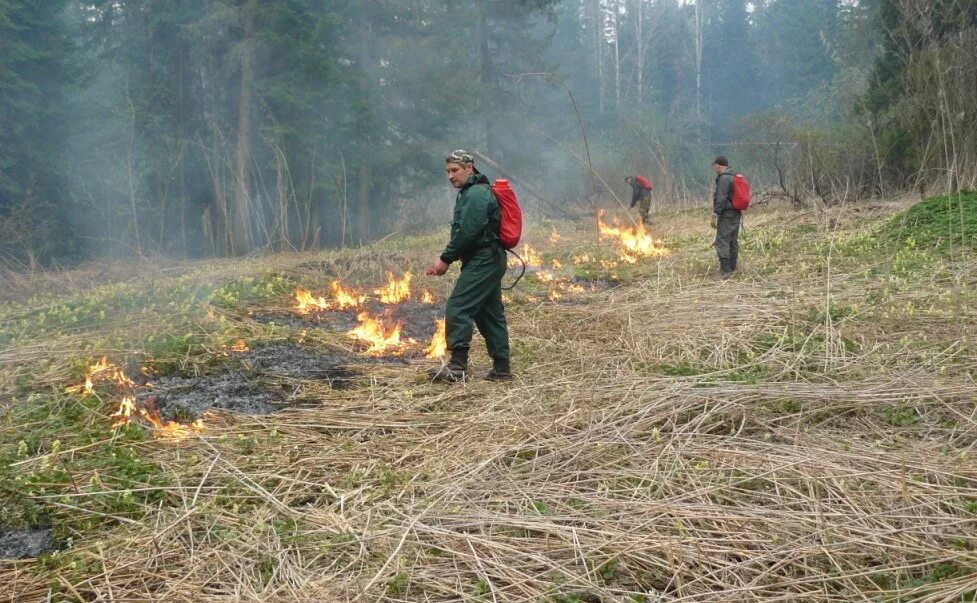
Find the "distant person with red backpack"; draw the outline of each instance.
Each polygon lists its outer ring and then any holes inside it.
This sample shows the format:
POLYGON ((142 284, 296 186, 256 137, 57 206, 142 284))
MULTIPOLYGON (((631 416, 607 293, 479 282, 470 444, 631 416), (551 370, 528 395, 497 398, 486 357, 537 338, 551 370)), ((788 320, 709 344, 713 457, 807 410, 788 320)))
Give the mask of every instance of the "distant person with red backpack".
POLYGON ((750 205, 750 187, 746 180, 729 166, 729 160, 721 155, 712 162, 712 168, 716 175, 716 190, 712 199, 712 227, 716 229, 716 252, 719 256, 719 271, 725 279, 731 276, 736 269, 736 264, 740 254, 740 225, 743 220, 743 211, 750 205))
POLYGON ((502 230, 502 193, 493 192, 488 179, 475 168, 473 155, 463 150, 457 150, 446 157, 446 172, 451 185, 458 190, 454 210, 450 241, 438 259, 427 271, 428 276, 443 276, 453 262, 461 261, 461 272, 445 308, 446 343, 450 354, 449 363, 430 374, 435 381, 462 382, 469 378, 469 353, 474 327, 485 337, 488 352, 493 361, 493 368, 485 377, 490 380, 503 381, 511 380, 509 336, 502 298, 501 284, 507 268, 506 248, 512 248, 519 240, 511 241, 508 222, 502 230))
POLYGON ((653 186, 651 180, 643 176, 628 176, 624 180, 629 183, 632 189, 632 197, 630 205, 631 209, 638 205, 642 223, 645 225, 650 225, 650 220, 649 216, 651 204, 651 193, 653 186))

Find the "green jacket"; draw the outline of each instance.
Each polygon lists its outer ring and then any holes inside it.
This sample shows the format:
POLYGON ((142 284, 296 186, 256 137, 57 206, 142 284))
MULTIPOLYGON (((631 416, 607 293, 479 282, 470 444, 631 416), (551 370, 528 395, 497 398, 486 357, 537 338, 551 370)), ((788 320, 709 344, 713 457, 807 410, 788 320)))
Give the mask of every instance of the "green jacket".
POLYGON ((488 179, 480 173, 475 173, 458 192, 455 204, 450 241, 440 257, 445 262, 449 264, 458 260, 467 260, 477 251, 497 244, 501 213, 497 200, 489 185, 488 179))
POLYGON ((727 167, 724 171, 717 176, 713 205, 713 211, 717 216, 728 210, 734 212, 738 211, 732 207, 733 179, 735 176, 735 172, 731 167, 727 167))

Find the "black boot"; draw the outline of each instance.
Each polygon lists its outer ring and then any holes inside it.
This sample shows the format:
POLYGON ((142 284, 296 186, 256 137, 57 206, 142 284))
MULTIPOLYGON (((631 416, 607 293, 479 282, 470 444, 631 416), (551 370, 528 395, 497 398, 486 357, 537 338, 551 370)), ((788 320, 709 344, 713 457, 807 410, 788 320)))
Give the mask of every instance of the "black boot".
POLYGON ((720 273, 723 278, 728 278, 732 275, 731 260, 727 259, 720 258, 720 273))
POLYGON ((451 351, 451 357, 448 363, 439 369, 430 371, 431 378, 435 381, 454 383, 467 381, 469 375, 468 362, 469 350, 466 348, 456 348, 451 351))
POLYGON ((734 272, 737 270, 738 256, 734 255, 730 257, 730 270, 734 272))
POLYGON ((512 373, 509 359, 493 360, 493 368, 485 375, 485 379, 492 381, 510 381, 514 379, 514 375, 512 373))

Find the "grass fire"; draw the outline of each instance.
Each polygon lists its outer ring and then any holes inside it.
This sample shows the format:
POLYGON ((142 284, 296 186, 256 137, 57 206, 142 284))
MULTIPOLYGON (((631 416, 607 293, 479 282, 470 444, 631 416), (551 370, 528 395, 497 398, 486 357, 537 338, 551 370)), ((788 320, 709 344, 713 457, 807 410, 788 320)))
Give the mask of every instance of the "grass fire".
POLYGON ((642 258, 657 258, 667 255, 671 252, 664 246, 661 240, 654 239, 648 231, 643 223, 630 227, 623 227, 616 223, 608 226, 603 219, 605 214, 602 210, 597 217, 598 229, 601 236, 613 240, 620 250, 619 260, 629 264, 634 264, 642 258))
MULTIPOLYGON (((232 556, 247 564, 260 549, 304 579, 299 596, 333 601, 336 581, 384 576, 384 586, 366 588, 382 600, 390 582, 449 589, 444 554, 477 584, 482 571, 496 584, 523 584, 511 571, 516 567, 553 588, 537 563, 563 564, 583 549, 590 560, 575 574, 585 590, 614 600, 636 588, 667 588, 633 568, 648 567, 680 577, 708 600, 726 582, 704 571, 737 554, 736 574, 805 598, 796 573, 843 590, 846 583, 817 564, 827 557, 803 543, 826 512, 837 519, 823 527, 841 567, 862 567, 867 537, 886 555, 904 554, 912 537, 927 559, 955 559, 954 579, 920 582, 935 595, 957 590, 973 576, 958 555, 972 482, 967 438, 976 390, 965 378, 972 360, 942 318, 971 298, 970 290, 945 289, 963 265, 938 250, 914 251, 900 239, 881 249, 863 238, 866 230, 885 227, 896 207, 869 221, 844 222, 829 234, 849 255, 832 259, 830 303, 825 306, 828 267, 818 262, 826 240, 818 217, 784 209, 758 209, 745 247, 751 255, 735 280, 718 280, 707 263, 713 250, 692 237, 710 235, 695 215, 680 211, 665 215, 669 242, 631 248, 621 234, 652 238, 648 230, 619 227, 602 216, 603 233, 589 221, 562 226, 556 243, 549 224, 520 247, 532 261, 524 280, 505 295, 518 379, 505 385, 477 378, 456 390, 433 385, 424 373, 449 359, 439 283, 419 275, 429 250, 423 239, 407 241, 403 270, 369 270, 378 256, 349 256, 348 272, 324 277, 306 257, 276 259, 281 275, 225 280, 204 303, 174 322, 172 313, 185 281, 153 285, 149 316, 129 309, 80 337, 53 327, 32 340, 24 367, 44 367, 35 377, 61 387, 38 387, 28 404, 13 406, 0 426, 13 489, 24 502, 5 507, 26 518, 40 505, 71 530, 73 544, 59 555, 97 564, 91 573, 45 566, 36 574, 1 570, 4 588, 43 595, 55 575, 79 591, 91 588, 119 599, 138 600, 162 569, 153 556, 166 549, 174 581, 156 594, 168 600, 190 600, 204 589, 240 583, 259 599, 265 584, 286 585, 271 573, 265 583, 219 565, 200 565, 194 555, 232 556), (675 542, 691 551, 705 538, 719 549, 699 554, 695 569, 643 547, 645 542, 675 542), (899 271, 908 286, 885 293, 871 287, 864 265, 899 271), (59 359, 78 342, 99 342, 96 360, 68 365, 59 359), (802 572, 751 561, 757 552, 805 558, 802 572), (496 525, 470 543, 468 526, 488 518, 496 525), (753 536, 744 544, 740 522, 754 516, 753 536), (892 455, 904 455, 913 479, 900 486, 904 471, 892 455), (377 548, 353 568, 365 542, 377 548), (781 229, 784 215, 798 221, 787 236, 781 229), (191 596, 175 586, 186 579, 196 585, 191 596), (546 539, 525 531, 527 517, 546 539), (322 294, 305 283, 330 282, 322 294), (386 569, 391 557, 405 570, 386 569), (592 523, 600 533, 572 527, 592 523), (328 541, 330 561, 318 553, 328 541)), ((138 278, 119 292, 127 301, 148 285, 138 278)), ((471 363, 491 367, 486 348, 475 345, 471 363)), ((870 563, 897 572, 904 565, 880 555, 870 563)), ((226 279, 221 265, 205 278, 226 279)))

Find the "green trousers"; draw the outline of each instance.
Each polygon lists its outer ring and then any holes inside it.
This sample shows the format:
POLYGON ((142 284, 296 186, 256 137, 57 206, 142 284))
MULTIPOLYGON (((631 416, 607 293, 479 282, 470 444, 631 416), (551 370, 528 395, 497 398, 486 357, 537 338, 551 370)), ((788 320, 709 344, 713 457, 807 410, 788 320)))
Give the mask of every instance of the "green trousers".
POLYGON ((508 360, 510 356, 509 337, 502 299, 501 281, 506 271, 506 253, 499 245, 476 252, 472 257, 462 263, 461 273, 446 304, 446 340, 449 350, 461 349, 466 350, 470 347, 474 325, 485 339, 488 352, 493 360, 508 360))
POLYGON ((645 194, 638 200, 638 206, 642 223, 646 224, 650 224, 650 217, 649 217, 651 205, 651 194, 645 194))
POLYGON ((718 218, 717 232, 715 242, 715 248, 720 259, 736 262, 738 256, 739 246, 738 239, 741 223, 742 213, 734 210, 725 210, 718 218))

